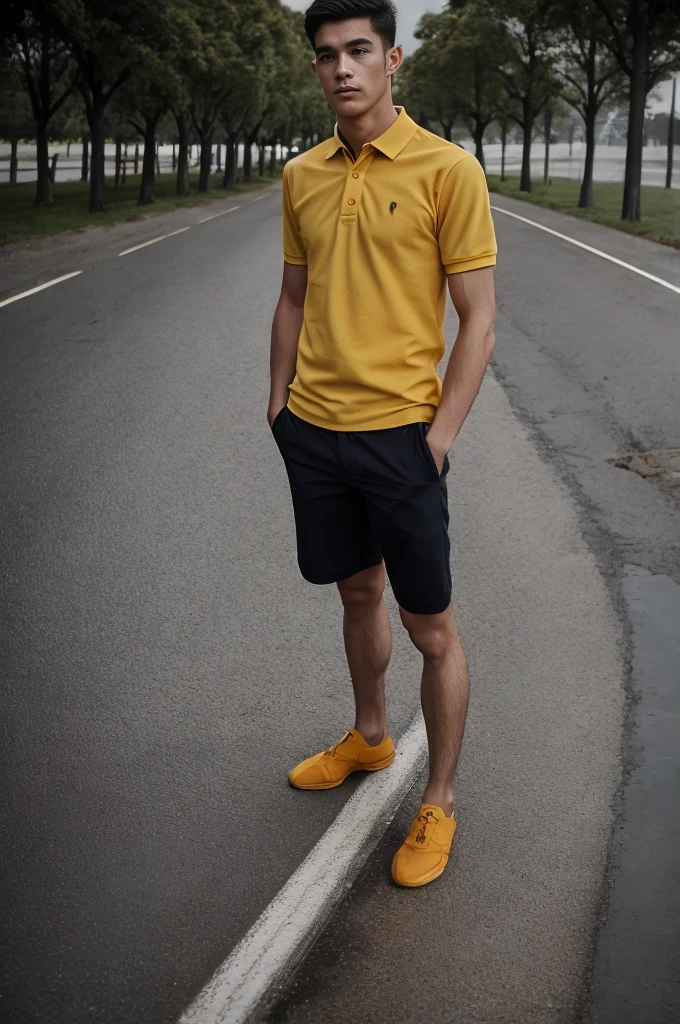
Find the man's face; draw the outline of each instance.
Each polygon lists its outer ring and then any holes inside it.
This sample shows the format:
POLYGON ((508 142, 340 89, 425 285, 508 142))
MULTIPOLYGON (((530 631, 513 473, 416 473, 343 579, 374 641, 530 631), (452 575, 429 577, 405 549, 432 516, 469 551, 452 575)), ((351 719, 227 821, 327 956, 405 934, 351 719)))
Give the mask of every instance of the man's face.
POLYGON ((339 22, 328 22, 323 24, 316 33, 315 45, 316 55, 312 65, 322 85, 327 102, 336 113, 348 117, 359 116, 372 107, 389 90, 391 77, 402 62, 402 51, 399 45, 385 52, 382 39, 373 31, 369 18, 358 18, 339 22))

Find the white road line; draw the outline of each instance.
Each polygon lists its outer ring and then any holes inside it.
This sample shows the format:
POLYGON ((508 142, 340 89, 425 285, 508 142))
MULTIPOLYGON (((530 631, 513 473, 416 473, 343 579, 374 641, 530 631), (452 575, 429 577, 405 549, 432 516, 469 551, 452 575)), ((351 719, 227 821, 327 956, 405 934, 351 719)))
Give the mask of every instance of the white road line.
POLYGON ((558 237, 629 270, 657 283, 675 292, 680 294, 680 287, 618 259, 602 251, 588 245, 539 223, 499 207, 492 205, 491 209, 524 222, 558 237))
POLYGON ((82 271, 75 271, 57 278, 18 294, 4 300, 0 302, 0 307, 2 307, 55 285, 69 279, 82 273, 82 271))
POLYGON ((219 212, 202 219, 197 222, 197 223, 201 224, 216 218, 232 212, 240 208, 240 204, 231 208, 219 212))
POLYGON ((427 750, 425 727, 420 712, 400 741, 394 763, 387 769, 365 779, 318 843, 183 1015, 179 1024, 244 1024, 257 1012, 263 1012, 274 1000, 274 992, 301 960, 375 847, 424 764, 427 750))
POLYGON ((251 203, 254 203, 259 201, 265 198, 270 194, 269 192, 265 192, 265 193, 259 196, 252 200, 251 199, 251 203))
POLYGON ((162 236, 152 239, 141 244, 128 249, 118 254, 120 257, 136 251, 145 247, 183 232, 189 230, 188 226, 162 236))

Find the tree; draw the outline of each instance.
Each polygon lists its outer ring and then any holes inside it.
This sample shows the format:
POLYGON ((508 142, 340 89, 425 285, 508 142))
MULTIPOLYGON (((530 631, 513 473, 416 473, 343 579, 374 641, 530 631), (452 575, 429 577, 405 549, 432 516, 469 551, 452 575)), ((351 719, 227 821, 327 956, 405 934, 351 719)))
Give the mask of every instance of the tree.
POLYGON ((54 30, 45 4, 28 0, 5 0, 1 23, 2 33, 11 47, 11 62, 21 76, 30 100, 35 123, 37 174, 35 206, 48 206, 52 203, 48 148, 48 132, 50 119, 57 113, 73 90, 76 78, 75 66, 67 49, 54 30))
POLYGON ((501 19, 507 33, 507 58, 499 65, 499 73, 504 81, 508 96, 515 103, 508 106, 507 113, 521 127, 523 134, 523 151, 520 184, 520 191, 531 192, 531 147, 535 121, 547 102, 560 91, 560 84, 553 73, 554 40, 550 22, 552 0, 489 0, 485 5, 489 18, 501 19))
POLYGON ((473 0, 451 0, 450 4, 453 29, 451 60, 457 70, 458 79, 460 83, 458 91, 462 111, 475 144, 475 155, 484 169, 483 137, 487 128, 502 108, 501 96, 503 89, 503 83, 496 69, 505 57, 510 58, 511 54, 505 26, 494 18, 485 18, 486 8, 484 3, 478 3, 473 0))
POLYGON ((6 138, 10 145, 9 185, 14 187, 17 183, 18 158, 17 154, 19 140, 26 138, 31 138, 35 131, 35 124, 32 114, 32 108, 23 84, 15 72, 5 67, 0 70, 0 137, 6 138))
POLYGON ((668 121, 667 146, 667 162, 665 187, 669 189, 672 187, 673 159, 674 153, 675 117, 676 93, 676 81, 674 78, 672 88, 672 95, 670 115, 668 121))
POLYGON ((200 146, 199 191, 208 191, 212 159, 212 145, 219 114, 229 84, 228 77, 231 62, 239 56, 234 37, 234 25, 249 15, 248 5, 235 6, 230 0, 198 0, 192 4, 193 16, 199 31, 191 47, 186 47, 181 63, 182 73, 188 97, 188 112, 200 146))
POLYGON ((440 128, 444 138, 452 142, 453 127, 462 110, 462 92, 466 85, 454 52, 453 37, 456 26, 452 15, 447 13, 435 14, 422 15, 414 35, 423 42, 416 52, 405 60, 397 76, 399 95, 403 89, 404 103, 410 107, 417 120, 426 127, 434 121, 440 128))
POLYGON ((168 17, 174 5, 163 0, 125 0, 125 4, 113 0, 31 0, 33 6, 39 7, 71 53, 79 68, 78 87, 84 102, 90 133, 91 152, 89 209, 91 213, 103 211, 105 207, 104 191, 105 179, 105 111, 114 94, 130 79, 135 71, 145 66, 155 51, 162 49, 168 37, 168 17))
POLYGON ((167 101, 160 91, 157 79, 162 69, 152 66, 144 76, 133 76, 127 85, 121 89, 111 105, 111 112, 116 128, 116 178, 120 159, 119 148, 123 140, 123 131, 125 127, 134 129, 135 134, 143 139, 144 149, 142 164, 142 177, 138 201, 138 205, 149 205, 155 201, 155 156, 156 130, 159 122, 167 108, 167 101))
POLYGON ((630 97, 624 189, 621 219, 637 222, 641 219, 641 183, 646 97, 654 86, 680 69, 680 6, 676 0, 592 0, 605 19, 610 31, 607 42, 622 71, 630 81, 630 97))
POLYGON ((566 83, 561 97, 583 117, 586 145, 585 160, 578 205, 582 208, 593 207, 593 171, 595 152, 595 125, 599 111, 610 101, 621 96, 625 84, 617 62, 606 47, 605 41, 608 35, 608 26, 594 0, 582 0, 577 5, 570 0, 562 0, 554 5, 552 15, 557 34, 558 53, 555 66, 558 74, 566 83))

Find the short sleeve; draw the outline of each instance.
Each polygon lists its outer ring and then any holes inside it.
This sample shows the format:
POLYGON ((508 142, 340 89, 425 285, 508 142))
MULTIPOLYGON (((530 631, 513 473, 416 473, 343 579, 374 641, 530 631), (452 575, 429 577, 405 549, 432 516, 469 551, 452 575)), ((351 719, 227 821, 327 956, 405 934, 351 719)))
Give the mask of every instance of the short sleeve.
POLYGON ((441 260, 447 274, 456 273, 496 265, 497 246, 486 180, 482 166, 473 154, 462 157, 448 173, 439 198, 437 231, 441 260))
POLYGON ((307 265, 307 258, 305 248, 300 234, 299 225, 294 209, 291 193, 291 181, 290 164, 285 164, 283 174, 283 199, 282 203, 283 223, 283 240, 284 262, 295 265, 307 265))

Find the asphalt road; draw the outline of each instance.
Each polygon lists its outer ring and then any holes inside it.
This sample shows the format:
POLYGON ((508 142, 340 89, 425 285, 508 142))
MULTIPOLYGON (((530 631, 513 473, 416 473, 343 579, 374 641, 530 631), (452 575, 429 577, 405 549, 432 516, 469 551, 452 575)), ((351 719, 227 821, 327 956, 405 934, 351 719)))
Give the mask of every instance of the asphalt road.
MULTIPOLYGON (((7 800, 1 1010, 7 1020, 44 1024, 159 1024, 174 1021, 326 830, 357 783, 321 794, 299 794, 285 785, 288 766, 339 737, 351 717, 351 691, 343 659, 339 601, 333 588, 311 587, 298 577, 286 477, 266 424, 268 333, 280 276, 280 200, 274 195, 201 225, 206 209, 61 241, 17 262, 12 288, 82 267, 84 274, 0 310, 2 542, 3 774, 7 800), (190 230, 124 257, 116 252, 189 223, 190 230)), ((456 603, 473 673, 473 700, 461 775, 457 853, 442 881, 413 897, 388 883, 389 855, 414 812, 411 796, 275 1014, 282 1021, 345 1021, 350 1003, 377 1020, 577 1022, 588 1012, 592 971, 598 1019, 666 1024, 677 917, 669 913, 663 936, 668 972, 645 973, 641 999, 659 998, 655 1015, 606 1017, 629 970, 626 912, 634 884, 652 868, 667 909, 678 899, 653 846, 632 866, 618 853, 633 844, 627 814, 635 784, 651 814, 644 835, 672 828, 672 789, 657 787, 655 736, 641 755, 634 727, 642 699, 623 726, 634 688, 652 695, 674 666, 674 587, 680 583, 679 507, 654 484, 612 467, 606 460, 632 447, 679 444, 677 295, 497 213, 499 245, 496 380, 490 376, 452 458, 452 533, 456 603), (641 657, 650 616, 630 613, 661 575, 652 622, 671 639, 659 666, 641 657), (610 888, 613 914, 597 939, 610 888), (607 861, 613 828, 618 829, 612 872, 607 861)), ((677 253, 503 199, 501 205, 551 225, 680 284, 677 253)), ((418 660, 401 632, 390 600, 396 640, 389 684, 390 728, 400 736, 418 708, 418 660)), ((677 687, 669 686, 657 720, 667 722, 677 710, 677 687)))

